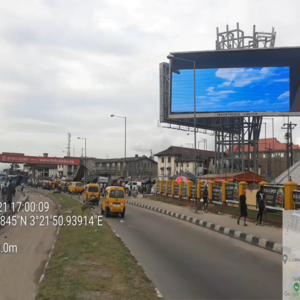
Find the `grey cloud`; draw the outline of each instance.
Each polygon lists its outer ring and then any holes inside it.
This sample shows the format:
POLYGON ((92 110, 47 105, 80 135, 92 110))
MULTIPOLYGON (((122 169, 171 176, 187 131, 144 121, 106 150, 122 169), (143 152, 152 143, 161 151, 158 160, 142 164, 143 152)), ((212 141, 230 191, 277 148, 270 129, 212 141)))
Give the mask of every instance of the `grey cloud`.
MULTIPOLYGON (((166 55, 172 51, 210 50, 215 48, 215 27, 219 26, 221 31, 225 29, 226 22, 224 15, 228 16, 231 29, 235 24, 237 15, 241 16, 240 27, 248 33, 254 22, 260 31, 269 30, 273 25, 277 31, 276 46, 297 45, 300 41, 300 37, 290 28, 297 28, 299 22, 296 14, 299 3, 295 0, 289 9, 287 5, 283 11, 278 3, 266 0, 259 4, 261 9, 257 13, 252 1, 221 1, 207 0, 200 2, 196 0, 164 1, 155 0, 141 3, 137 0, 121 1, 81 0, 51 1, 22 1, 12 0, 1 3, 0 20, 0 124, 2 136, 1 143, 3 151, 15 151, 15 143, 27 154, 38 155, 44 152, 51 154, 61 155, 66 146, 66 132, 72 132, 72 147, 76 147, 76 154, 80 154, 83 144, 74 137, 84 135, 88 140, 88 155, 116 157, 123 155, 124 129, 123 120, 110 118, 112 113, 127 117, 127 154, 132 155, 136 153, 149 155, 151 148, 154 153, 173 144, 184 145, 187 141, 186 133, 157 127, 159 95, 158 64, 166 59, 166 55), (252 16, 255 11, 256 20, 249 22, 244 18, 245 11, 252 16), (272 16, 265 18, 263 11, 272 5, 272 16), (284 20, 281 17, 284 13, 292 17, 284 20)), ((209 139, 209 146, 214 147, 214 137, 203 136, 209 139)), ((300 136, 296 128, 294 137, 300 136)))

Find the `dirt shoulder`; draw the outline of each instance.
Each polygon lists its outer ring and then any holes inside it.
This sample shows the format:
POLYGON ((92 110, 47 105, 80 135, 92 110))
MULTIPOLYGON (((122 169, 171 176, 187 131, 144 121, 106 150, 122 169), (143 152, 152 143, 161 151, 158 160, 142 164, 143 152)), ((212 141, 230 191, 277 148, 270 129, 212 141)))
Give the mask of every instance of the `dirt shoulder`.
MULTIPOLYGON (((104 218, 102 222, 103 226, 98 226, 98 216, 95 218, 90 210, 86 210, 84 214, 89 222, 93 217, 96 223, 80 226, 62 226, 43 281, 40 287, 37 299, 41 300, 68 299, 100 299, 110 300, 117 299, 140 300, 157 299, 158 297, 153 284, 128 250, 107 224, 104 218)), ((78 221, 82 213, 79 202, 64 194, 54 194, 61 207, 61 211, 65 224, 68 225, 67 216, 76 217, 78 221)))
POLYGON ((0 288, 1 300, 27 300, 34 299, 34 294, 39 280, 44 268, 45 264, 54 241, 57 228, 52 226, 40 226, 40 220, 35 217, 56 215, 56 208, 53 202, 47 197, 36 194, 30 195, 29 202, 32 206, 31 208, 27 207, 29 212, 21 211, 10 221, 16 220, 17 224, 6 224, 5 228, 0 230, 0 279, 0 288), (46 214, 45 212, 33 213, 34 208, 40 205, 41 211, 45 202, 49 203, 49 210, 46 214), (27 225, 24 224, 25 220, 27 220, 27 225), (21 224, 22 217, 22 226, 21 224))

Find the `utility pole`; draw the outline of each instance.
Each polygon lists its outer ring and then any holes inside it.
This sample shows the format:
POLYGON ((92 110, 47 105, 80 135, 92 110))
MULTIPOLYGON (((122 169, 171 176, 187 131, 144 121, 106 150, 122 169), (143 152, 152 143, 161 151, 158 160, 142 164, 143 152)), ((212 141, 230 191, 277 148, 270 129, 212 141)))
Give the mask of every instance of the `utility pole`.
POLYGON ((291 122, 287 122, 289 123, 284 123, 282 129, 286 129, 287 131, 286 135, 285 133, 285 138, 287 141, 287 146, 286 144, 287 152, 287 167, 289 171, 289 167, 293 165, 293 147, 292 134, 292 130, 298 125, 291 122), (291 154, 291 159, 290 156, 290 152, 291 154))

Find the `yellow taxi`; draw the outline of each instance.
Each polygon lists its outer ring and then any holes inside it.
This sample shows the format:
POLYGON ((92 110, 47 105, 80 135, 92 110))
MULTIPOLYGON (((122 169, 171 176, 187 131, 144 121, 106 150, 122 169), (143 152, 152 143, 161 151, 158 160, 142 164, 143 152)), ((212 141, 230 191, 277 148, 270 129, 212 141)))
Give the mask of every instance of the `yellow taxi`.
POLYGON ((83 202, 87 202, 91 203, 95 205, 97 205, 99 204, 100 196, 100 189, 98 184, 88 184, 86 187, 86 188, 83 195, 83 202))
POLYGON ((69 194, 74 193, 78 194, 82 194, 84 190, 84 188, 83 183, 79 182, 71 182, 69 186, 69 194))
POLYGON ((101 214, 107 216, 105 217, 109 217, 111 213, 112 214, 121 214, 121 217, 124 218, 125 214, 126 199, 124 187, 114 186, 110 186, 105 189, 104 198, 102 199, 101 210, 101 214))

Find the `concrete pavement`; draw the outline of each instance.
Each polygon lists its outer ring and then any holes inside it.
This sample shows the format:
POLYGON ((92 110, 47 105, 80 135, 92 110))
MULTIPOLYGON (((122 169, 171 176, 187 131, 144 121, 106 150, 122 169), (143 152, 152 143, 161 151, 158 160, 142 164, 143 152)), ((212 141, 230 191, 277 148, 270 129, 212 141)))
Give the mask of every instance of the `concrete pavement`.
MULTIPOLYGON (((127 205, 125 220, 115 217, 106 219, 108 223, 117 233, 136 258, 165 299, 281 299, 282 273, 281 257, 275 254, 239 241, 182 221, 160 214, 133 206, 127 205)), ((95 206, 96 211, 100 212, 100 206, 95 206)))
POLYGON ((142 203, 153 206, 172 211, 199 219, 226 227, 235 230, 241 231, 245 233, 250 234, 270 240, 280 244, 282 244, 282 228, 271 226, 258 226, 251 222, 247 222, 248 226, 243 226, 243 218, 238 226, 236 219, 228 215, 220 215, 212 213, 206 213, 202 210, 197 213, 194 212, 194 208, 190 207, 184 207, 166 203, 145 198, 139 195, 139 197, 134 199, 129 199, 132 201, 142 203))
MULTIPOLYGON (((26 225, 20 226, 20 218, 16 226, 10 226, 8 225, 0 230, 0 245, 3 251, 4 244, 14 247, 14 253, 4 253, 0 251, 0 296, 1 300, 27 300, 34 299, 34 296, 38 282, 42 273, 54 240, 57 228, 50 222, 49 226, 40 226, 38 219, 34 226, 29 225, 29 221, 26 225), (17 248, 17 253, 16 250, 15 245, 17 248)), ((51 216, 56 215, 56 208, 53 202, 47 197, 37 194, 35 195, 30 195, 29 203, 37 204, 41 202, 49 202, 50 208, 48 212, 37 213, 21 211, 16 215, 25 218, 30 219, 30 217, 51 216)))

